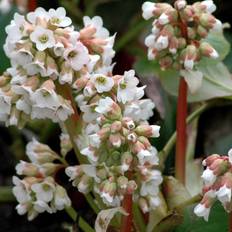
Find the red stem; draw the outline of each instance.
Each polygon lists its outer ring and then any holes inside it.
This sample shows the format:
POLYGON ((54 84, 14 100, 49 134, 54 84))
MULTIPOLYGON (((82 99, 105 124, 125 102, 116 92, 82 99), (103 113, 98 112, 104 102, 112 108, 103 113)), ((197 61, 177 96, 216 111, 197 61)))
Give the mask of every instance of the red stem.
POLYGON ((176 178, 182 182, 184 185, 185 181, 185 162, 186 158, 185 157, 186 151, 186 147, 187 135, 186 131, 187 125, 186 127, 187 109, 187 85, 184 79, 184 78, 181 77, 179 86, 179 90, 177 108, 177 119, 176 124, 177 130, 176 151, 175 170, 176 178))
POLYGON ((35 0, 28 0, 28 11, 34 11, 37 7, 37 1, 35 0))
MULTIPOLYGON (((177 133, 176 146, 175 168, 175 174, 176 178, 184 184, 185 184, 185 180, 186 154, 187 129, 186 118, 187 120, 187 91, 188 89, 187 84, 184 78, 180 77, 179 89, 178 98, 177 108, 176 129, 177 133)), ((180 28, 182 36, 185 38, 187 43, 189 42, 188 37, 187 26, 184 21, 183 22, 180 14, 179 16, 180 24, 180 28)))
POLYGON ((126 194, 124 197, 124 199, 122 203, 122 206, 129 215, 127 216, 123 216, 122 220, 122 224, 120 232, 131 232, 132 230, 132 221, 133 217, 132 212, 132 205, 133 203, 132 198, 132 194, 126 194))

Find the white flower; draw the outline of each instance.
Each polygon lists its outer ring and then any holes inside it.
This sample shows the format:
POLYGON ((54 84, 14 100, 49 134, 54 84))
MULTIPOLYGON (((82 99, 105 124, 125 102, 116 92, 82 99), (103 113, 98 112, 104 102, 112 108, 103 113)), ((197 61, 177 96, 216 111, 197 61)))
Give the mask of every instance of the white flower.
POLYGON ((216 193, 218 199, 222 204, 229 203, 231 200, 231 189, 229 188, 225 185, 223 185, 216 193))
POLYGON ((169 44, 169 40, 167 36, 164 36, 160 35, 157 39, 155 44, 155 48, 159 51, 167 48, 169 44))
POLYGON ((34 138, 33 137, 32 141, 27 144, 26 149, 26 153, 32 163, 39 164, 47 163, 50 162, 54 161, 54 160, 56 157, 55 153, 50 149, 50 147, 44 144, 40 143, 34 138))
POLYGON ((183 76, 188 85, 190 92, 193 94, 197 92, 197 90, 199 90, 202 84, 203 75, 202 72, 198 71, 188 70, 181 70, 180 72, 181 76, 183 76))
POLYGON ((56 109, 60 104, 58 96, 54 90, 52 89, 47 88, 44 86, 42 86, 42 87, 38 89, 31 95, 31 99, 34 103, 35 104, 40 107, 45 107, 53 109, 56 109))
POLYGON ((56 187, 54 199, 54 205, 57 210, 62 210, 66 207, 72 206, 71 205, 71 201, 68 196, 66 191, 62 186, 58 185, 56 187))
POLYGON ((131 117, 134 121, 147 120, 153 115, 153 110, 155 106, 155 104, 149 99, 143 99, 143 100, 132 102, 131 103, 126 105, 125 107, 124 114, 125 117, 131 117))
POLYGON ((12 191, 16 198, 19 203, 23 203, 27 202, 31 200, 30 193, 26 184, 24 181, 19 179, 18 177, 14 176, 13 177, 13 184, 16 186, 14 186, 12 191))
POLYGON ((165 12, 161 14, 158 20, 158 21, 161 25, 165 25, 166 24, 170 22, 168 21, 170 21, 168 16, 165 12))
POLYGON ((89 141, 90 145, 94 147, 99 148, 100 144, 101 144, 101 140, 99 135, 96 133, 95 134, 89 135, 89 141))
POLYGON ((98 105, 95 109, 95 111, 101 114, 105 114, 109 112, 111 110, 112 106, 114 103, 114 101, 109 97, 105 97, 107 98, 103 98, 99 100, 98 105))
POLYGON ((143 164, 148 163, 152 165, 158 165, 158 163, 159 159, 157 153, 158 155, 158 153, 155 147, 151 147, 149 151, 151 155, 147 156, 139 155, 137 154, 139 161, 140 165, 145 165, 143 164))
POLYGON ((139 160, 143 160, 145 157, 149 157, 152 156, 151 152, 147 150, 142 149, 142 150, 137 153, 137 158, 138 156, 139 160))
POLYGON ((44 181, 40 183, 36 183, 31 186, 32 191, 35 192, 36 196, 36 199, 45 202, 50 202, 53 198, 55 187, 51 177, 47 177, 44 181))
POLYGON ((199 217, 203 217, 207 222, 208 220, 209 215, 210 211, 210 208, 206 208, 205 205, 200 203, 201 204, 198 204, 194 209, 194 213, 199 217))
POLYGON ((156 138, 160 136, 160 126, 156 125, 151 125, 152 131, 152 135, 150 136, 156 138))
POLYGON ((87 147, 85 148, 80 151, 81 153, 82 154, 88 157, 89 160, 93 162, 97 162, 98 158, 98 156, 96 156, 94 150, 89 147, 87 147))
POLYGON ((184 65, 185 69, 190 70, 192 70, 194 66, 194 61, 195 60, 186 58, 184 61, 184 65))
POLYGON ((22 65, 23 66, 29 63, 31 63, 34 57, 30 50, 23 48, 20 49, 12 53, 11 59, 19 65, 22 65))
POLYGON ((103 26, 103 22, 101 17, 97 16, 95 16, 91 19, 90 17, 86 16, 83 17, 84 26, 86 27, 90 26, 95 28, 96 29, 95 36, 96 37, 104 39, 109 37, 109 31, 105 28, 103 26))
POLYGON ((71 115, 75 112, 74 111, 71 105, 70 101, 69 101, 65 99, 60 96, 59 97, 60 105, 58 107, 55 111, 54 113, 55 113, 54 115, 61 121, 66 121, 70 115, 71 115))
POLYGON ((154 16, 154 15, 153 13, 156 8, 155 5, 155 3, 151 2, 147 2, 149 1, 145 2, 144 2, 142 6, 142 10, 143 12, 142 14, 143 18, 147 20, 154 16))
POLYGON ((201 177, 202 177, 202 178, 207 185, 211 185, 212 184, 216 181, 216 177, 217 177, 213 172, 213 171, 208 168, 205 170, 204 171, 201 177))
POLYGON ((108 77, 104 75, 98 74, 94 74, 91 78, 91 80, 94 84, 95 88, 96 88, 98 93, 109 92, 112 88, 114 85, 114 80, 110 77, 108 77))
POLYGON ((27 17, 28 21, 32 23, 32 24, 36 24, 37 18, 48 20, 49 18, 48 12, 44 9, 40 7, 38 8, 33 12, 29 12, 27 15, 27 17))
POLYGON ((61 42, 57 42, 54 46, 53 50, 55 55, 58 56, 63 56, 64 50, 65 50, 64 46, 61 42))
POLYGON ((43 51, 48 48, 52 48, 55 44, 55 39, 52 31, 48 29, 46 29, 40 26, 37 26, 33 32, 31 33, 30 37, 31 41, 35 43, 36 44, 36 48, 40 51, 43 51))
POLYGON ((47 119, 47 118, 52 120, 53 122, 57 122, 59 121, 57 117, 55 115, 54 109, 53 109, 46 107, 42 107, 35 105, 33 105, 31 114, 31 118, 34 119, 47 119))
POLYGON ((204 6, 206 9, 207 13, 211 14, 216 10, 216 6, 213 2, 212 0, 204 0, 206 1, 202 1, 200 4, 204 6))
POLYGON ((5 93, 0 90, 0 104, 1 114, 10 114, 11 108, 11 97, 4 94, 5 93))
POLYGON ((49 213, 52 213, 52 210, 47 203, 41 200, 36 200, 38 201, 33 202, 33 209, 39 213, 42 213, 46 211, 49 213))
POLYGON ((33 32, 31 33, 30 38, 36 45, 36 47, 39 51, 43 51, 48 48, 52 48, 55 44, 55 39, 52 31, 48 29, 46 29, 40 26, 37 26, 33 32))
POLYGON ((60 7, 55 10, 56 9, 50 9, 48 13, 50 22, 51 24, 56 26, 59 27, 65 27, 69 26, 72 22, 70 18, 68 17, 66 17, 66 10, 62 7, 60 7))
POLYGON ((95 106, 89 105, 84 105, 80 107, 81 111, 85 114, 83 114, 83 120, 88 123, 89 123, 97 119, 99 115, 95 110, 94 111, 95 106))
POLYGON ((21 203, 17 205, 16 208, 17 212, 19 215, 23 215, 27 213, 28 209, 28 203, 21 203))
POLYGON ((147 47, 154 48, 155 44, 155 42, 156 36, 152 34, 148 35, 145 39, 145 44, 147 47))
POLYGON ((14 16, 14 20, 11 21, 11 24, 7 26, 5 30, 8 35, 8 39, 12 42, 10 43, 14 43, 18 41, 24 36, 26 32, 25 31, 25 26, 26 24, 25 17, 17 13, 15 13, 14 16))
POLYGON ((117 99, 118 101, 123 103, 124 104, 129 101, 131 101, 135 98, 137 86, 139 82, 137 78, 134 76, 135 74, 134 70, 130 70, 130 71, 124 73, 124 75, 120 81, 119 80, 117 94, 117 99))
POLYGON ((142 182, 142 183, 140 191, 140 195, 143 196, 150 196, 148 195, 154 196, 158 195, 159 189, 159 182, 154 181, 156 180, 150 180, 152 181, 142 182))
POLYGON ((87 48, 80 42, 76 42, 74 47, 68 47, 64 52, 64 58, 72 68, 76 71, 78 71, 85 65, 89 62, 89 57, 87 48))

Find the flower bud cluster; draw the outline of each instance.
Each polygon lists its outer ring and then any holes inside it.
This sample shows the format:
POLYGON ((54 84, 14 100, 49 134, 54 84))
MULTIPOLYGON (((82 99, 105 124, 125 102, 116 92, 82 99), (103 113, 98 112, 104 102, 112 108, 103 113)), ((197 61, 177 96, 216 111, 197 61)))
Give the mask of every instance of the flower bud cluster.
POLYGON ((23 215, 27 213, 28 215, 28 220, 32 220, 40 213, 46 212, 50 213, 54 213, 58 210, 62 210, 66 207, 70 206, 71 202, 68 196, 66 190, 62 186, 55 182, 54 176, 57 171, 65 165, 52 162, 60 159, 59 155, 54 152, 46 145, 40 143, 34 139, 27 145, 26 152, 30 162, 21 161, 17 164, 16 169, 17 174, 23 176, 22 180, 15 176, 13 178, 13 182, 15 186, 13 188, 13 192, 16 198, 19 203, 16 207, 18 214, 23 215))
POLYGON ((202 174, 202 178, 204 182, 203 194, 203 198, 199 204, 195 207, 194 211, 197 216, 202 217, 207 221, 210 213, 210 209, 217 199, 222 203, 224 208, 227 212, 231 212, 232 210, 231 198, 232 190, 232 150, 228 151, 228 156, 222 156, 215 154, 208 157, 203 161, 203 165, 207 167, 202 174))
POLYGON ((0 114, 0 120, 6 122, 7 125, 18 125, 23 126, 24 122, 29 118, 47 118, 51 119, 55 122, 61 121, 65 121, 73 112, 70 102, 57 93, 57 85, 61 85, 66 84, 71 86, 82 74, 98 71, 102 73, 108 73, 113 69, 111 63, 115 52, 113 51, 114 36, 110 37, 108 32, 103 26, 102 19, 96 15, 94 18, 84 17, 84 28, 78 31, 75 31, 70 18, 66 16, 65 9, 61 7, 55 10, 53 9, 46 11, 42 8, 38 8, 33 12, 28 13, 25 17, 16 13, 10 25, 6 27, 7 36, 4 48, 6 54, 10 59, 12 67, 8 69, 6 73, 0 77, 0 93, 1 103, 4 109, 0 114))
POLYGON ((146 37, 145 44, 148 48, 148 60, 157 60, 162 70, 172 68, 180 71, 182 76, 189 79, 194 78, 198 80, 198 86, 195 88, 191 88, 191 84, 186 80, 189 86, 191 92, 195 92, 197 88, 201 85, 202 73, 197 72, 197 65, 202 58, 205 57, 212 59, 217 59, 219 56, 218 52, 213 48, 213 46, 204 40, 211 32, 215 31, 217 32, 222 31, 222 23, 211 14, 217 9, 212 0, 207 0, 200 2, 196 2, 189 6, 185 0, 177 0, 174 5, 174 7, 166 3, 159 3, 145 2, 142 7, 143 17, 147 20, 151 18, 155 18, 152 24, 152 33, 146 37))
POLYGON ((119 206, 125 194, 133 194, 134 200, 142 199, 147 205, 141 209, 146 212, 159 205, 158 193, 160 184, 162 181, 161 173, 154 168, 158 163, 157 150, 150 144, 149 139, 158 137, 160 127, 156 125, 150 125, 147 121, 152 114, 153 104, 149 99, 141 99, 144 95, 144 87, 137 87, 139 82, 135 75, 135 71, 131 70, 121 75, 114 76, 98 74, 86 75, 77 80, 73 85, 77 92, 76 99, 82 113, 82 117, 85 124, 82 136, 77 141, 82 155, 86 156, 91 164, 75 166, 66 168, 66 173, 72 182, 81 192, 86 193, 90 191, 94 191, 99 194, 106 205, 119 206))

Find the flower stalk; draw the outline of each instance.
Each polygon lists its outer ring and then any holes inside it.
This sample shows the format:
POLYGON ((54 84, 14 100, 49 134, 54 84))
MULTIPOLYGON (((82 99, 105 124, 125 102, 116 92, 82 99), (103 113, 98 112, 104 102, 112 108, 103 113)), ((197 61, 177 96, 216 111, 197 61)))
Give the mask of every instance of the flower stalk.
POLYGON ((187 114, 187 85, 184 79, 185 78, 181 78, 179 88, 178 100, 177 107, 177 119, 176 123, 177 133, 176 147, 175 168, 175 172, 176 178, 182 182, 183 183, 185 183, 185 158, 186 150, 187 132, 186 134, 187 126, 186 122, 187 114))
MULTIPOLYGON (((177 106, 176 130, 177 132, 176 150, 175 163, 175 174, 176 178, 182 182, 184 185, 185 181, 185 169, 186 155, 187 133, 187 125, 186 121, 187 117, 187 97, 188 87, 186 82, 184 78, 182 77, 181 77, 179 85, 178 101, 177 106)), ((180 28, 182 36, 183 36, 186 40, 188 44, 188 38, 187 25, 181 20, 181 16, 179 14, 180 22, 180 28)))
POLYGON ((28 11, 34 11, 36 9, 37 5, 37 1, 35 0, 29 0, 28 3, 28 11))
POLYGON ((122 221, 121 232, 131 232, 132 230, 132 222, 133 218, 132 209, 133 203, 132 198, 132 194, 126 194, 124 197, 124 199, 122 203, 122 206, 128 214, 127 216, 123 216, 122 221))

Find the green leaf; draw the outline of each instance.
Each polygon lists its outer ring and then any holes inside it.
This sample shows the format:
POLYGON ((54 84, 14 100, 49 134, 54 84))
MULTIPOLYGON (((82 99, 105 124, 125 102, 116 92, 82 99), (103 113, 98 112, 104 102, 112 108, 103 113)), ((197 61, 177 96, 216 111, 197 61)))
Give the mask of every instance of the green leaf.
MULTIPOLYGON (((232 95, 232 80, 231 75, 225 65, 221 62, 215 64, 209 64, 207 65, 201 64, 197 67, 204 75, 201 88, 194 94, 189 93, 188 98, 188 102, 196 102, 216 98, 223 97, 227 97, 232 95)), ((179 73, 174 70, 169 70, 167 71, 160 71, 160 78, 163 85, 166 91, 175 96, 177 96, 178 92, 179 79, 179 73)))
POLYGON ((13 8, 9 13, 0 15, 0 26, 1 24, 0 31, 0 64, 0 73, 2 73, 6 68, 10 66, 10 64, 9 60, 5 55, 3 48, 3 46, 5 42, 6 36, 5 27, 9 24, 12 19, 15 12, 16 12, 16 8, 13 8))
POLYGON ((193 207, 190 207, 185 210, 184 221, 182 225, 178 226, 175 230, 175 232, 217 232, 222 231, 220 232, 228 231, 228 215, 223 208, 219 202, 217 202, 212 208, 210 214, 208 223, 201 218, 198 218, 197 216, 193 214, 193 207))

